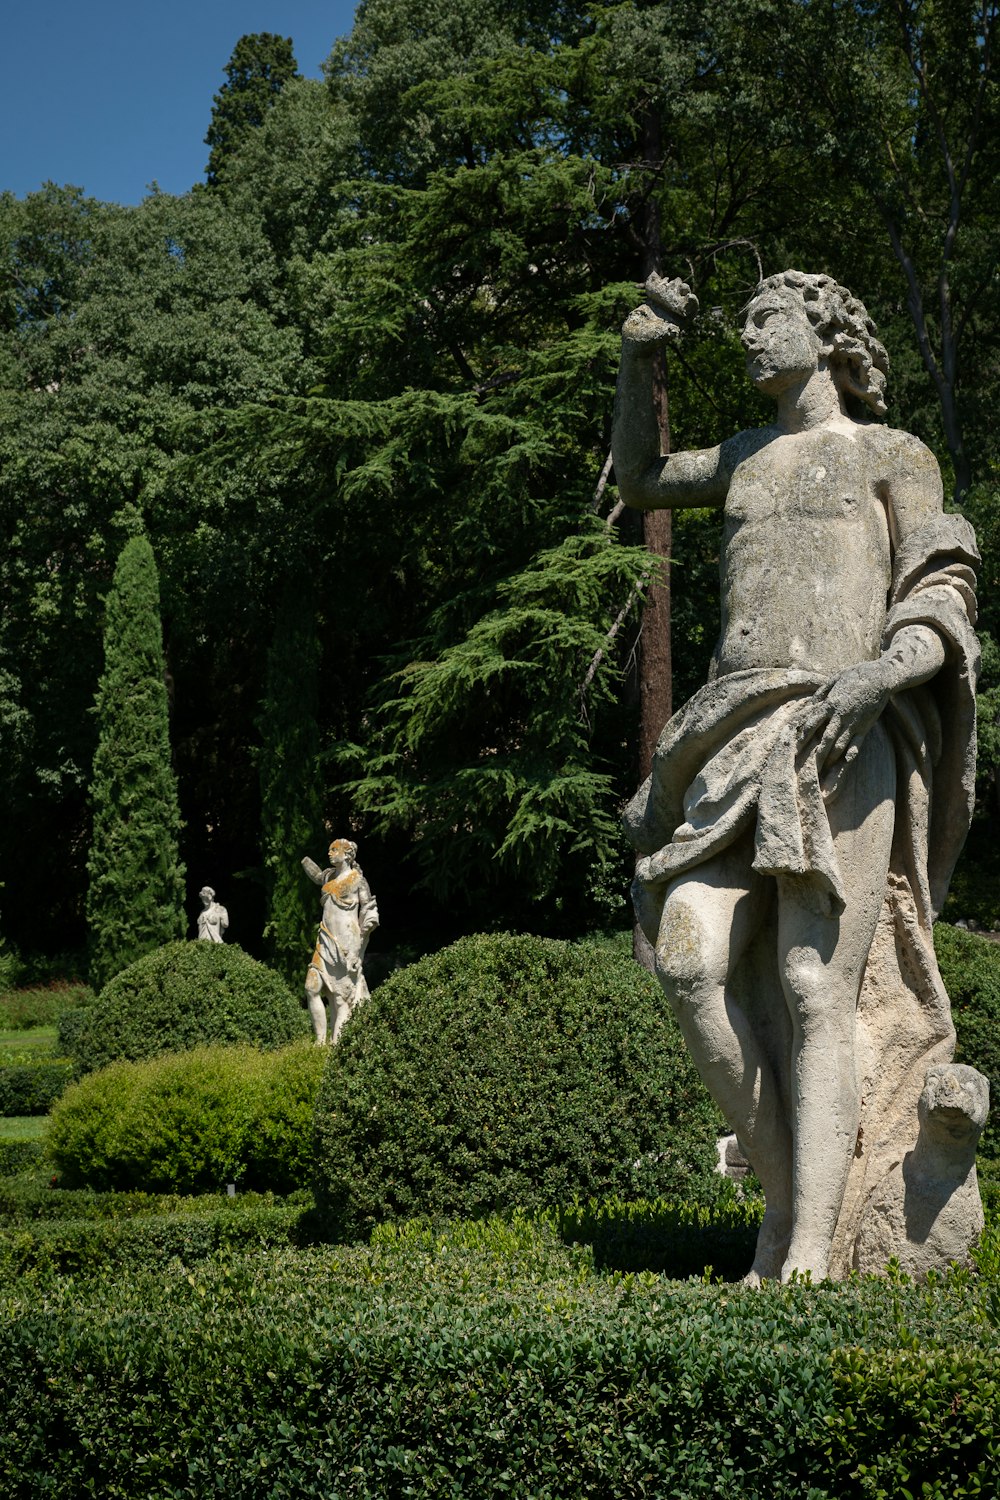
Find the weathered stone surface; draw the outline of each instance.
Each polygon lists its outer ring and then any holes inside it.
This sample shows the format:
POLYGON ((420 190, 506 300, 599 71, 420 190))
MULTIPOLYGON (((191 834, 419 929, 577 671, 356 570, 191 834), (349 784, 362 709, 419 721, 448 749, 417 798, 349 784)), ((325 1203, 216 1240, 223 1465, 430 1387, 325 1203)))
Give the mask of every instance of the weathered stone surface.
POLYGON ((615 471, 621 494, 632 507, 713 506, 722 509, 722 628, 708 684, 665 725, 649 778, 628 808, 625 822, 639 855, 633 892, 639 923, 655 951, 657 973, 704 1078, 765 1188, 767 1207, 750 1280, 808 1271, 815 1278, 845 1275, 854 1263, 865 1211, 918 1139, 918 1102, 929 1069, 953 1057, 954 1033, 930 935, 971 815, 974 775, 974 691, 979 652, 973 630, 976 542, 967 521, 943 514, 941 478, 934 457, 915 437, 881 425, 888 360, 862 303, 828 277, 787 272, 763 282, 749 305, 743 337, 751 380, 778 403, 776 422, 698 452, 661 456, 652 392, 652 353, 678 330, 693 300, 684 284, 649 278, 645 303, 625 323, 613 436, 615 471))
POLYGON ((987 1117, 989 1105, 989 1081, 974 1068, 955 1064, 931 1067, 918 1106, 919 1132, 912 1150, 885 1177, 863 1215, 854 1263, 859 1271, 881 1273, 891 1256, 897 1258, 903 1271, 918 1279, 950 1262, 969 1263, 968 1250, 983 1229, 984 1219, 976 1172, 975 1151, 987 1117))
POLYGON ((306 999, 317 1045, 326 1045, 328 1030, 326 1000, 330 1003, 332 1014, 331 1044, 337 1044, 344 1025, 369 994, 363 970, 363 959, 371 932, 378 926, 379 919, 376 901, 356 861, 357 847, 351 840, 339 839, 332 842, 328 851, 329 866, 323 870, 307 857, 300 862, 308 877, 321 887, 322 915, 315 949, 308 968, 305 984, 306 999))
POLYGON ((222 944, 228 925, 228 914, 226 908, 215 901, 215 891, 210 887, 205 886, 199 893, 203 908, 197 919, 197 939, 222 944))

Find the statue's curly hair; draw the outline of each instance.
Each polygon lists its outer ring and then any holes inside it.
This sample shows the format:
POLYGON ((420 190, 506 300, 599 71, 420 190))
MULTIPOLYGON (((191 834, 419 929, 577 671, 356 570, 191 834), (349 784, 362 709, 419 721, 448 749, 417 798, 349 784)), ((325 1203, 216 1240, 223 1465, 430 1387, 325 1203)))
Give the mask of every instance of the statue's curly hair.
POLYGON ((840 366, 846 397, 880 416, 886 413, 885 389, 889 368, 888 354, 877 337, 876 328, 863 303, 847 289, 826 274, 812 274, 789 270, 768 277, 759 284, 744 311, 748 310, 765 292, 787 288, 801 295, 807 316, 818 334, 833 347, 832 359, 840 366))

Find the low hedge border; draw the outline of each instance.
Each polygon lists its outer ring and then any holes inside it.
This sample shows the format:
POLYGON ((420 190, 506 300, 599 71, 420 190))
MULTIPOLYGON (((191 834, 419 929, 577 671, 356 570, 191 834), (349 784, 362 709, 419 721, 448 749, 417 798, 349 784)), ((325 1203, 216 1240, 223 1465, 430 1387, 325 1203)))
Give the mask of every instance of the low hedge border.
MULTIPOLYGON (((42 1157, 43 1145, 41 1141, 36 1139, 21 1140, 0 1138, 0 1179, 10 1178, 22 1173, 38 1165, 42 1157)), ((3 1185, 0 1181, 0 1196, 2 1196, 3 1185)))
POLYGON ((196 1199, 194 1207, 182 1211, 137 1213, 133 1217, 109 1218, 95 1215, 16 1223, 0 1232, 0 1283, 25 1276, 52 1273, 62 1276, 82 1277, 154 1269, 177 1259, 189 1266, 220 1254, 287 1246, 296 1239, 302 1206, 255 1197, 215 1200, 207 1205, 196 1199))
POLYGON ((599 1275, 544 1226, 535 1233, 519 1222, 385 1235, 372 1248, 276 1249, 91 1281, 83 1298, 75 1280, 15 1282, 0 1303, 5 1356, 0 1368, 0 1473, 10 1494, 136 1496, 361 1497, 530 1495, 535 1500, 677 1495, 689 1500, 830 1500, 910 1494, 952 1500, 990 1494, 1000 1460, 1000 1381, 995 1235, 985 1275, 954 1274, 925 1289, 895 1280, 745 1289, 639 1275, 599 1275))
POLYGON ((674 1203, 661 1200, 626 1202, 618 1198, 590 1201, 557 1210, 554 1218, 561 1238, 567 1243, 582 1243, 592 1247, 596 1268, 626 1272, 649 1271, 680 1279, 712 1273, 727 1280, 740 1278, 752 1262, 763 1210, 763 1200, 756 1197, 710 1208, 698 1204, 674 1203))
POLYGON ((94 997, 85 985, 62 981, 43 986, 32 987, 0 993, 0 1029, 25 1030, 56 1025, 65 1012, 74 1010, 94 997))
POLYGON ((75 1065, 71 1058, 42 1056, 33 1058, 25 1057, 9 1062, 0 1061, 0 1116, 37 1116, 46 1114, 75 1076, 75 1065))

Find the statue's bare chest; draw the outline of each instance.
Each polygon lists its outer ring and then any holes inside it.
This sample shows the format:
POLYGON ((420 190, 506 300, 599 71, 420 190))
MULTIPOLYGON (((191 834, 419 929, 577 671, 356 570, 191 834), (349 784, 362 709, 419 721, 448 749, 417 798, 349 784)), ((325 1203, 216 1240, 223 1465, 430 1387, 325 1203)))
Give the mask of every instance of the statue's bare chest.
POLYGON ((882 512, 868 451, 862 442, 836 432, 777 439, 741 460, 734 469, 725 510, 727 522, 737 525, 775 519, 862 524, 882 512))
POLYGON ((891 573, 889 529, 875 471, 863 440, 835 430, 774 439, 736 463, 725 507, 721 563, 723 619, 719 664, 723 672, 749 666, 799 666, 815 670, 836 668, 877 655, 891 573))

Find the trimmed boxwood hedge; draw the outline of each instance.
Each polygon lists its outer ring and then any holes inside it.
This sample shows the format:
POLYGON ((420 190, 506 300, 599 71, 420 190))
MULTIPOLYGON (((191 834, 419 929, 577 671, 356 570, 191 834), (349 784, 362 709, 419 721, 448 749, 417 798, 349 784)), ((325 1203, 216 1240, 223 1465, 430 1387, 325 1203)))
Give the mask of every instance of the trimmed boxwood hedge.
POLYGON ((371 1248, 276 1249, 155 1265, 82 1281, 35 1267, 0 1298, 0 1469, 5 1493, 75 1499, 79 1496, 301 1500, 398 1500, 411 1495, 559 1500, 676 1496, 689 1500, 841 1500, 918 1495, 931 1500, 969 1500, 994 1494, 1000 1457, 1000 1369, 995 1236, 985 1248, 983 1277, 951 1276, 927 1290, 888 1279, 821 1288, 770 1285, 759 1291, 631 1275, 597 1276, 586 1253, 562 1247, 546 1229, 517 1221, 379 1235, 371 1248))
POLYGON ((39 1164, 43 1149, 41 1141, 34 1139, 22 1139, 0 1138, 0 1179, 11 1177, 39 1164))
POLYGON ((287 1247, 297 1234, 303 1210, 300 1205, 252 1193, 233 1198, 208 1196, 185 1201, 164 1212, 139 1211, 117 1219, 90 1215, 29 1220, 8 1219, 0 1233, 0 1284, 28 1274, 37 1276, 52 1272, 79 1277, 155 1269, 180 1258, 188 1267, 223 1253, 287 1247))
POLYGON ((193 1192, 220 1188, 228 1182, 286 1192, 306 1185, 312 1172, 312 1118, 325 1056, 309 1042, 301 1042, 278 1051, 261 1052, 252 1047, 206 1047, 137 1062, 114 1063, 73 1084, 51 1110, 45 1147, 61 1183, 67 1187, 193 1192))
POLYGON ((302 1003, 292 995, 280 977, 234 944, 215 944, 199 941, 178 941, 154 950, 115 976, 94 1000, 64 1019, 59 1041, 85 1072, 119 1060, 137 1060, 214 1043, 249 1043, 273 1049, 311 1033, 302 1003))
POLYGON ((416 1214, 481 1214, 518 1205, 533 1209, 577 1196, 675 1196, 713 1201, 732 1187, 716 1173, 716 1136, 725 1128, 692 1063, 659 987, 625 952, 607 944, 571 943, 505 934, 469 937, 390 976, 353 1021, 330 1058, 317 1104, 317 1199, 347 1236, 364 1234, 377 1221, 416 1214))

